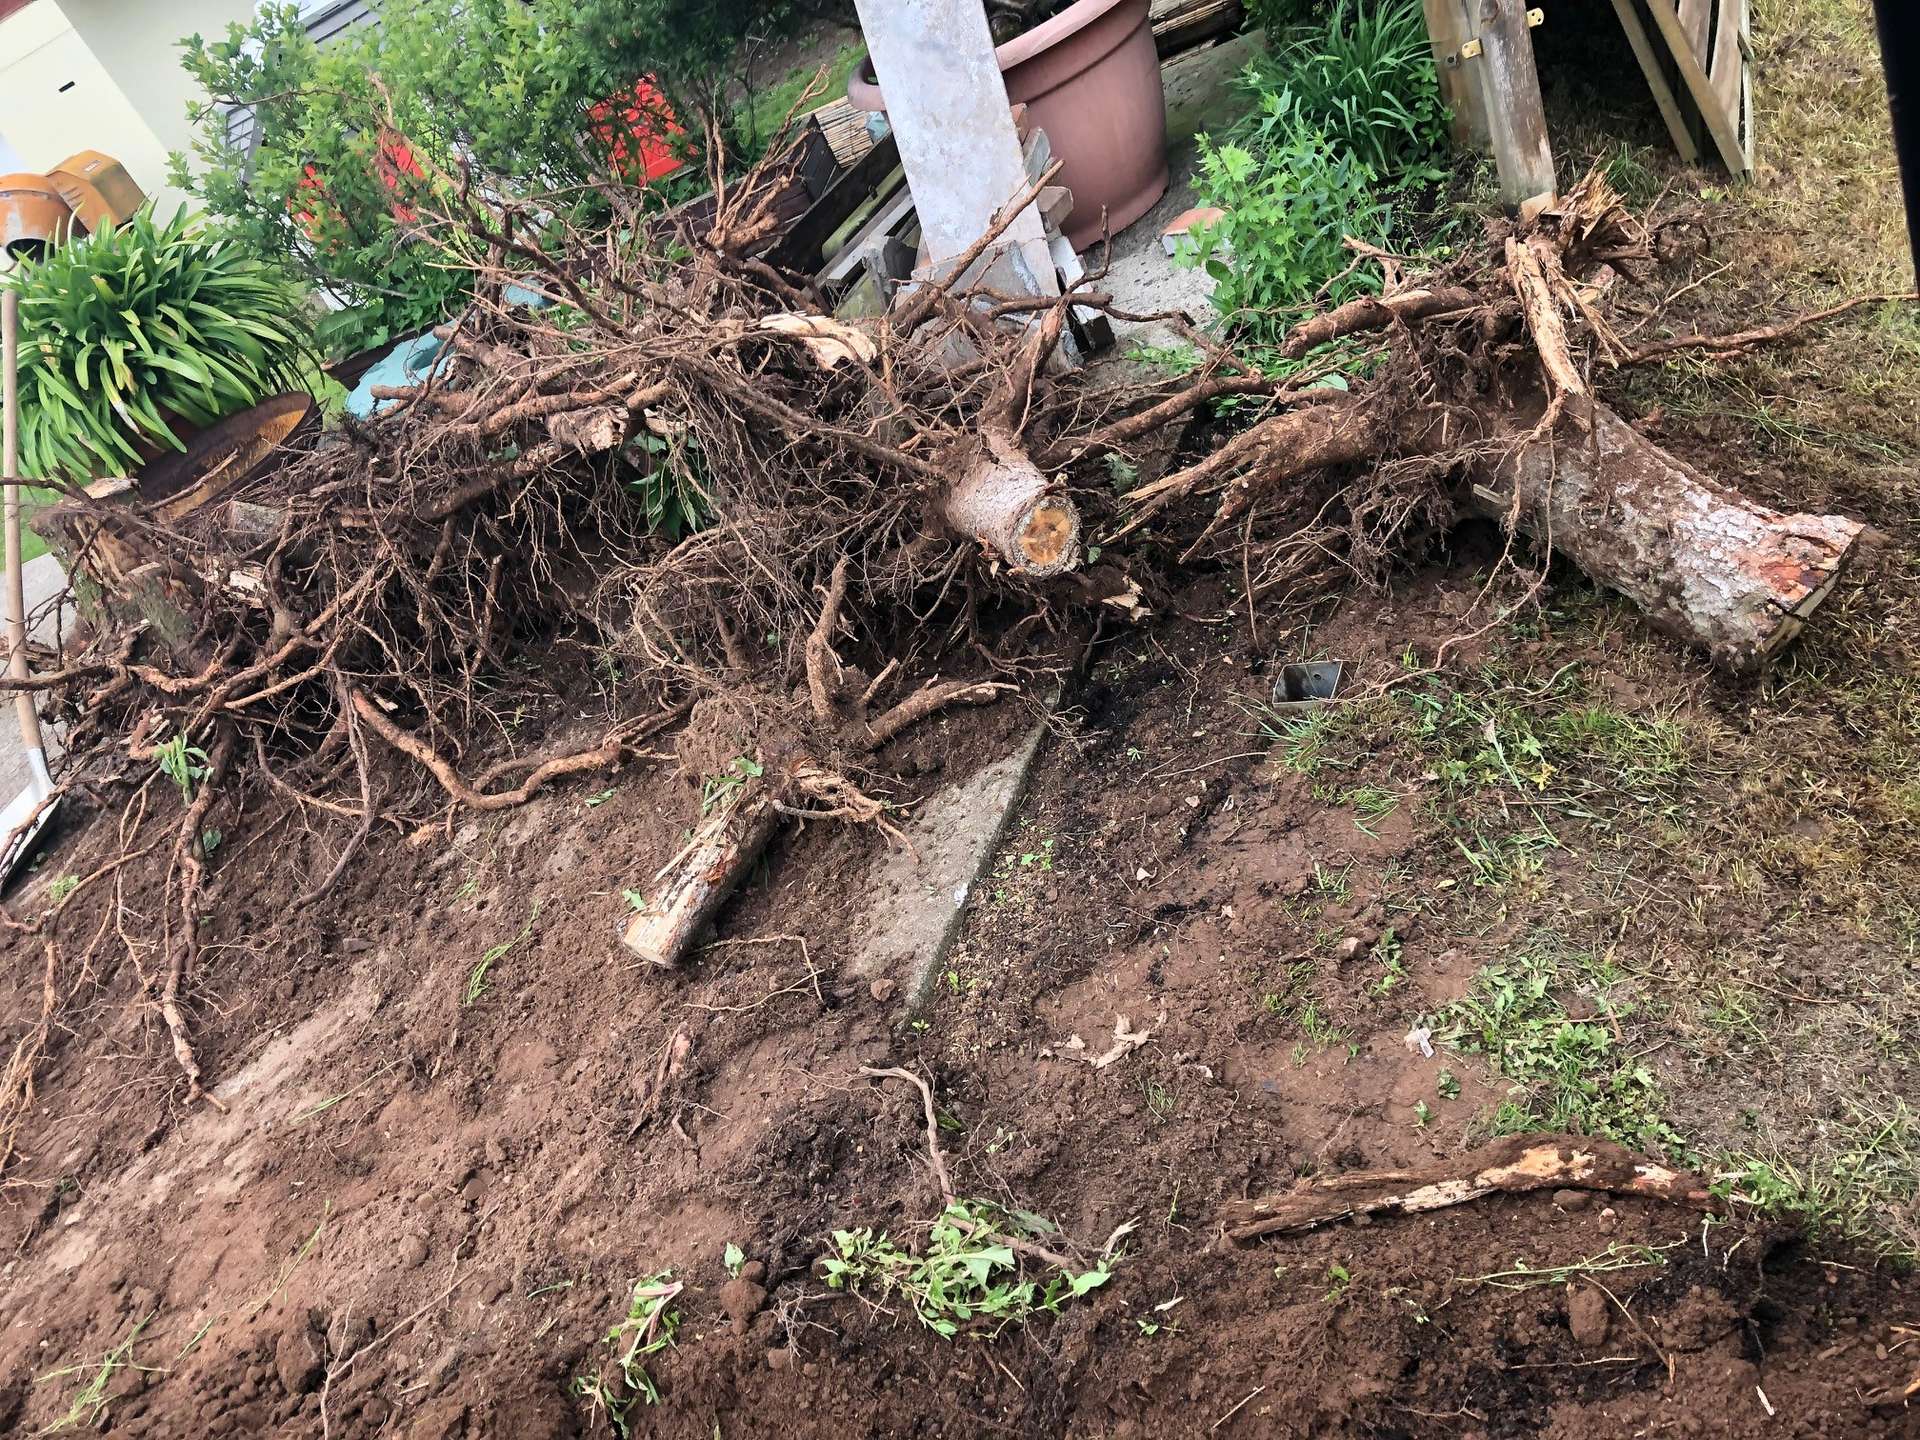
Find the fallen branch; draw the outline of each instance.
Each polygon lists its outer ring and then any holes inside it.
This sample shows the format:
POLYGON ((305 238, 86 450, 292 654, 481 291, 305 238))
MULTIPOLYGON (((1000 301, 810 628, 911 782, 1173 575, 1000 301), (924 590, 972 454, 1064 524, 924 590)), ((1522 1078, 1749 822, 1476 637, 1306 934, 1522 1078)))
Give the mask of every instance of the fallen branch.
POLYGON ((1357 1172, 1305 1181, 1286 1193, 1229 1203, 1221 1213, 1227 1239, 1242 1244, 1268 1235, 1309 1230, 1358 1215, 1417 1214, 1455 1206, 1494 1194, 1566 1188, 1657 1199, 1718 1212, 1723 1206, 1700 1177, 1663 1166, 1611 1142, 1587 1137, 1533 1134, 1509 1136, 1453 1160, 1420 1170, 1357 1172))

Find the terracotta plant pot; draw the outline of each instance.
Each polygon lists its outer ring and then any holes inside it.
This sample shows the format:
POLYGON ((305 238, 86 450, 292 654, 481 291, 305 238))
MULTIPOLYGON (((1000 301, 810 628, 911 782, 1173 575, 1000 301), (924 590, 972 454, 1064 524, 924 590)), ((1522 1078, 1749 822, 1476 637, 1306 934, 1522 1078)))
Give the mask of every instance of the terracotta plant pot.
MULTIPOLYGON (((1009 103, 1026 102, 1031 123, 1045 131, 1062 168, 1057 180, 1071 191, 1074 203, 1065 230, 1077 251, 1097 242, 1103 230, 1116 234, 1149 210, 1168 186, 1164 100, 1160 68, 1149 21, 1150 0, 1079 0, 1050 20, 996 48, 1009 103)), ((861 110, 884 111, 884 101, 870 58, 862 60, 849 79, 848 100, 861 110)))

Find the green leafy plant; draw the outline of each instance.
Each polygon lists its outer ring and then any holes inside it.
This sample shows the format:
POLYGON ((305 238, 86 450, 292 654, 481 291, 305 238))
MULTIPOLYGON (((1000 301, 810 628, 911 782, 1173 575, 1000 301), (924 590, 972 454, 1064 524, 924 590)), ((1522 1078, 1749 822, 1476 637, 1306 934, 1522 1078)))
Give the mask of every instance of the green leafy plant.
POLYGON ((62 904, 80 885, 80 876, 72 874, 65 874, 52 881, 48 890, 49 900, 55 905, 62 904))
MULTIPOLYGON (((1556 993, 1574 986, 1576 975, 1541 942, 1479 972, 1466 996, 1441 1011, 1433 1024, 1435 1040, 1458 1049, 1482 1053, 1514 1087, 1491 1119, 1495 1134, 1538 1128, 1599 1135, 1633 1147, 1691 1158, 1686 1142, 1661 1116, 1663 1097, 1652 1072, 1622 1045, 1609 1021, 1569 1018, 1556 993)), ((1626 1011, 1602 994, 1599 1006, 1616 1019, 1626 1011)))
MULTIPOLYGON (((1391 191, 1442 177, 1435 160, 1445 139, 1447 113, 1440 97, 1420 5, 1413 0, 1338 0, 1322 20, 1289 32, 1272 57, 1248 67, 1239 82, 1252 98, 1252 108, 1220 144, 1202 135, 1198 188, 1205 203, 1226 211, 1220 220, 1192 231, 1181 255, 1186 263, 1203 265, 1215 281, 1214 308, 1255 345, 1272 343, 1286 330, 1289 310, 1322 293, 1338 301, 1373 283, 1363 270, 1350 268, 1346 237, 1383 242, 1392 225, 1391 191)), ((1274 31, 1305 17, 1307 6, 1276 0, 1255 13, 1274 31)))
POLYGON ((179 788, 184 803, 191 804, 197 784, 210 774, 208 753, 199 747, 191 745, 186 734, 179 734, 155 746, 156 761, 159 771, 179 788))
POLYGON ((1043 1313, 1057 1313, 1064 1300, 1083 1297, 1109 1280, 1112 1271, 1105 1261, 1077 1274, 1054 1266, 1037 1278, 1028 1274, 1009 1239, 1042 1240, 1058 1228, 1037 1214, 1003 1208, 983 1199, 951 1203, 935 1221, 920 1252, 902 1248, 885 1234, 866 1227, 833 1232, 833 1252, 823 1260, 824 1277, 830 1289, 871 1289, 905 1298, 924 1325, 949 1339, 967 1328, 991 1335, 1043 1313))
POLYGON ((685 1287, 683 1282, 671 1280, 671 1271, 663 1271, 635 1283, 626 1314, 604 1337, 604 1343, 615 1348, 613 1363, 618 1375, 577 1374, 570 1384, 571 1393, 606 1413, 611 1427, 621 1438, 631 1435, 629 1414, 636 1403, 657 1404, 661 1397, 657 1386, 641 1360, 673 1345, 680 1315, 669 1306, 685 1287))
POLYGON ((704 816, 724 804, 730 804, 735 795, 749 780, 764 775, 764 768, 751 758, 742 755, 732 758, 726 770, 708 776, 703 780, 700 812, 704 816))
POLYGON ((185 449, 176 426, 204 427, 276 393, 298 388, 312 358, 302 293, 285 275, 264 265, 243 243, 183 211, 162 225, 146 207, 122 227, 102 229, 23 263, 5 283, 19 293, 24 334, 19 374, 22 398, 21 461, 27 475, 75 482, 138 469, 153 452, 185 449))
MULTIPOLYGON (((1227 322, 1257 344, 1277 341, 1290 324, 1291 312, 1345 270, 1351 257, 1343 242, 1348 235, 1372 239, 1385 237, 1386 209, 1376 196, 1376 172, 1350 153, 1340 153, 1322 133, 1302 127, 1276 137, 1276 143, 1261 151, 1200 136, 1200 170, 1196 185, 1204 204, 1222 209, 1222 218, 1191 230, 1178 256, 1182 263, 1202 265, 1216 284, 1211 303, 1227 322)), ((1336 299, 1358 291, 1364 283, 1358 270, 1327 290, 1336 299)))
POLYGON ((1348 1267, 1336 1260, 1330 1264, 1326 1273, 1329 1288, 1324 1298, 1328 1303, 1338 1303, 1346 1294, 1350 1286, 1352 1277, 1348 1267))
POLYGON ((1252 64, 1239 79, 1256 101, 1252 114, 1237 127, 1232 138, 1257 150, 1274 146, 1303 129, 1319 132, 1341 153, 1353 155, 1383 180, 1396 184, 1439 178, 1441 172, 1433 162, 1446 143, 1447 110, 1440 96, 1422 6, 1415 0, 1338 0, 1321 22, 1297 31, 1268 58, 1252 64))
MULTIPOLYGON (((466 170, 511 178, 558 220, 609 216, 605 186, 642 178, 640 131, 691 149, 700 131, 695 115, 726 116, 736 48, 753 24, 786 10, 785 0, 414 0, 379 6, 380 23, 355 27, 316 47, 293 0, 272 0, 249 25, 230 25, 223 37, 182 40, 183 65, 206 97, 189 108, 196 131, 191 158, 176 154, 170 179, 230 222, 261 254, 276 256, 344 306, 328 318, 322 338, 336 354, 374 346, 445 317, 465 301, 480 254, 461 246, 434 218, 458 207, 456 178, 466 170), (228 128, 234 106, 253 114, 250 144, 238 145, 228 128)), ((700 166, 690 165, 678 186, 699 185, 700 166)), ((727 152, 736 162, 748 158, 730 143, 727 152)))
POLYGON ((725 1247, 723 1253, 723 1265, 730 1278, 739 1278, 745 1262, 744 1251, 735 1243, 729 1242, 725 1247))

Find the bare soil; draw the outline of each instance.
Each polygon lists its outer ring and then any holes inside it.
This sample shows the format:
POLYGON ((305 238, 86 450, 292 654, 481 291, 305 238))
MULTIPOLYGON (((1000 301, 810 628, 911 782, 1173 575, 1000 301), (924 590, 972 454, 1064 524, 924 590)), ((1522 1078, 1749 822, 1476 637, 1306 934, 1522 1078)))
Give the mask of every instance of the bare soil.
MULTIPOLYGON (((666 760, 630 773, 601 804, 579 789, 386 843, 324 915, 281 917, 307 872, 294 826, 268 811, 249 818, 215 899, 223 938, 195 996, 201 1058, 226 1109, 178 1110, 162 1032, 123 976, 92 976, 84 1011, 45 1075, 4 1213, 9 1324, 0 1339, 6 1415, 19 1434, 59 1421, 114 1347, 134 1339, 107 1380, 106 1431, 139 1435, 573 1435, 600 1425, 566 1387, 600 1365, 634 1279, 667 1270, 685 1281, 678 1344, 648 1361, 663 1398, 631 1418, 647 1434, 1357 1434, 1912 1434, 1898 1398, 1920 1301, 1897 1272, 1816 1252, 1785 1227, 1640 1201, 1522 1197, 1232 1249, 1216 1233, 1220 1203, 1320 1174, 1421 1163, 1464 1147, 1506 1087, 1473 1055, 1420 1056, 1401 1039, 1412 1015, 1438 1013, 1523 929, 1518 891, 1489 908, 1446 845, 1452 811, 1408 801, 1364 827, 1258 732, 1245 708, 1272 683, 1272 647, 1229 625, 1173 620, 1100 646, 997 865, 919 1018, 838 975, 861 874, 880 842, 868 832, 816 827, 788 837, 684 974, 638 973, 615 944, 624 904, 698 811, 666 760), (917 1096, 858 1077, 861 1063, 908 1064, 934 1081, 957 1190, 1037 1210, 1083 1241, 1138 1220, 1110 1286, 997 1339, 939 1340, 902 1308, 827 1291, 808 1270, 837 1227, 874 1224, 907 1238, 938 1211, 917 1096), (1121 1015, 1152 1040, 1099 1071, 1066 1046, 1078 1034, 1098 1051, 1121 1015), (678 1032, 691 1043, 687 1067, 659 1092, 660 1062, 678 1032), (1405 978, 1383 992, 1379 939, 1393 929, 1405 978), (729 1286, 721 1252, 737 1243, 762 1280, 729 1286), (1586 1265, 1585 1279, 1511 1274, 1586 1265)), ((1315 637, 1363 685, 1460 628, 1474 594, 1471 548, 1381 602, 1347 605, 1315 637)), ((1005 704, 944 721, 889 759, 929 787, 1009 749, 1030 717, 1005 704)), ((1670 650, 1662 666, 1708 710, 1746 705, 1670 650)), ((38 977, 18 954, 7 969, 7 1015, 30 1014, 38 977)), ((107 837, 97 827, 59 862, 83 873, 107 837)), ((1547 890, 1583 887, 1582 867, 1556 858, 1547 890)), ((1217 613, 1225 592, 1180 597, 1189 614, 1217 613)), ((1505 637, 1457 661, 1467 671, 1512 647, 1505 637)), ((1781 987, 1820 983, 1784 966, 1781 987)))
MULTIPOLYGON (((1618 401, 1683 456, 1773 504, 1862 514, 1887 535, 1774 678, 1731 685, 1570 574, 1489 628, 1512 589, 1482 594, 1496 537, 1471 530, 1388 592, 1249 628, 1228 575, 1162 599, 1155 622, 1098 636, 1063 699, 1024 806, 917 1015, 841 973, 877 833, 818 825, 788 832, 682 973, 637 970, 616 943, 627 901, 677 849, 701 802, 664 753, 603 791, 574 784, 510 812, 382 837, 317 911, 294 901, 331 864, 332 844, 268 802, 222 821, 208 949, 189 1006, 215 1105, 189 1107, 157 1013, 125 968, 62 974, 63 1014, 0 1199, 0 1433, 67 1428, 136 1436, 560 1437, 608 1432, 572 1381, 604 1372, 635 1279, 668 1271, 684 1282, 676 1344, 646 1360, 661 1397, 627 1416, 644 1435, 1914 1436, 1920 1293, 1874 1246, 1911 1254, 1920 928, 1920 573, 1912 397, 1826 373, 1898 374, 1908 332, 1864 316, 1792 362, 1742 362, 1723 391, 1685 367, 1618 401), (1539 1194, 1233 1247, 1218 1232, 1224 1202, 1354 1170, 1420 1165, 1569 1103, 1574 1118, 1710 1172, 1805 1180, 1814 1226, 1630 1200, 1539 1194), (837 1229, 867 1225, 913 1241, 940 1208, 917 1095, 859 1076, 862 1064, 906 1065, 931 1079, 956 1190, 1046 1215, 1084 1246, 1135 1220, 1109 1284, 1027 1325, 941 1340, 898 1301, 830 1291, 811 1269, 837 1229), (1591 1094, 1473 1045, 1462 1006, 1511 975, 1543 975, 1548 1035, 1590 1031, 1591 1094), (1303 731, 1263 707, 1280 662, 1309 655, 1348 662, 1345 719, 1303 731), (1152 1038, 1110 1067, 1088 1066, 1121 1021, 1152 1038)), ((878 758, 909 801, 1012 750, 1034 715, 1013 702, 938 719, 878 758)), ((1779 226, 1750 206, 1722 252, 1701 261, 1701 325, 1732 329, 1778 310, 1779 226)), ((9 901, 24 916, 116 852, 111 811, 77 833, 9 901)), ((10 940, 0 963, 0 1039, 10 1048, 40 1011, 40 951, 10 940)), ((591 702, 532 704, 516 740, 559 747, 591 702)), ((79 935, 115 920, 111 878, 78 896, 79 935)), ((126 924, 158 926, 163 899, 128 882, 126 924)), ((1837 172, 1817 203, 1861 204, 1837 172)), ((171 822, 179 798, 158 781, 150 803, 171 822)))

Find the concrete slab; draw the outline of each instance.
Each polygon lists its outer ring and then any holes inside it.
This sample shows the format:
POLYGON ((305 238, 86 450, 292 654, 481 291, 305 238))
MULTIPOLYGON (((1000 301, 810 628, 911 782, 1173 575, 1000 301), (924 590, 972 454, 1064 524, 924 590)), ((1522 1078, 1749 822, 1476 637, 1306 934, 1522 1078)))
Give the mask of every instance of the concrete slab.
MULTIPOLYGON (((1113 240, 1108 271, 1100 287, 1110 292, 1121 307, 1136 313, 1184 309, 1198 324, 1211 325, 1217 319, 1208 303, 1215 284, 1202 268, 1181 268, 1163 252, 1160 234, 1172 220, 1199 203, 1193 179, 1199 153, 1198 134, 1219 134, 1245 111, 1249 102, 1232 84, 1251 59, 1265 51, 1264 35, 1253 31, 1180 56, 1163 67, 1171 178, 1168 190, 1152 210, 1113 240)), ((1172 346, 1180 343, 1176 333, 1165 325, 1114 322, 1118 355, 1140 347, 1172 346)), ((1090 269, 1098 266, 1101 251, 1096 247, 1083 256, 1090 269)))
MULTIPOLYGON (((11 704, 8 696, 4 720, 0 720, 0 771, 0 804, 26 787, 28 780, 27 766, 11 704)), ((28 616, 66 587, 66 578, 54 555, 44 554, 25 564, 22 575, 28 616)), ((50 610, 30 631, 31 640, 49 646, 56 645, 55 619, 50 610)), ((43 722, 43 733, 49 764, 62 752, 59 736, 43 722)), ((4 655, 4 645, 0 643, 0 655, 4 655)), ((66 618, 71 623, 72 616, 69 610, 66 618)))
POLYGON ((869 901, 853 932, 867 937, 850 962, 850 970, 863 981, 892 980, 896 995, 909 1011, 919 1008, 954 938, 968 895, 986 871, 1025 792, 1047 726, 1035 724, 1013 753, 933 795, 919 808, 905 830, 919 858, 895 847, 879 859, 862 884, 869 901))

